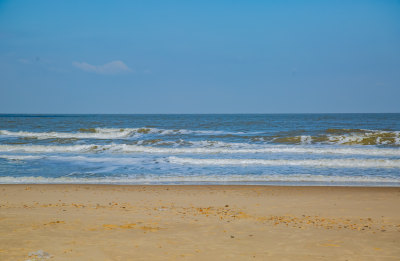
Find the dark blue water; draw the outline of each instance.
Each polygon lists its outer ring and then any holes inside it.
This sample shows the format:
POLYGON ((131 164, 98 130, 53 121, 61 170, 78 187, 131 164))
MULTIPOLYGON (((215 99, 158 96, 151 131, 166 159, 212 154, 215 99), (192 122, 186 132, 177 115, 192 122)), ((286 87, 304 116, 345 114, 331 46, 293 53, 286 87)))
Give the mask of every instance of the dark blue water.
POLYGON ((233 115, 0 115, 0 183, 88 183, 133 184, 253 184, 316 185, 400 186, 400 114, 237 114, 233 115))

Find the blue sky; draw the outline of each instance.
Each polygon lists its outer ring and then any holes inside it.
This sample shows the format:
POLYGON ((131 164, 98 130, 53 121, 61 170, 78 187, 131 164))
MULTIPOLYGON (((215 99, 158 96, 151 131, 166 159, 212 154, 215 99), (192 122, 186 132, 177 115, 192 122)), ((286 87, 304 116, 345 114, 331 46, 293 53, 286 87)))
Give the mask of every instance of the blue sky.
POLYGON ((0 113, 253 113, 322 112, 400 112, 400 1, 206 1, 35 1, 0 1, 0 113))

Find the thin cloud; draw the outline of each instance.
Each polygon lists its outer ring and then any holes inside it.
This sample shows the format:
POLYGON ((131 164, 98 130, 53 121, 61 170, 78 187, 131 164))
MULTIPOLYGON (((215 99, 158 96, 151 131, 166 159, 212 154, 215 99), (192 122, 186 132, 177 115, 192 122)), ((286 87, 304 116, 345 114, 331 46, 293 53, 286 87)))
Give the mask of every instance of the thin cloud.
POLYGON ((132 71, 124 62, 117 60, 109 63, 107 63, 103 65, 97 65, 99 66, 89 64, 85 62, 73 62, 74 66, 79 69, 87 72, 91 72, 99 74, 115 74, 132 72, 132 71))

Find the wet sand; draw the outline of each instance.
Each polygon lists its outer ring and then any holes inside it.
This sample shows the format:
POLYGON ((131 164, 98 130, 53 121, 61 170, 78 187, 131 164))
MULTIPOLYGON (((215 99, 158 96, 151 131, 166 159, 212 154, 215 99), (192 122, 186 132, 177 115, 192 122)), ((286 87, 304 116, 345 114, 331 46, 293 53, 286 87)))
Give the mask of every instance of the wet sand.
POLYGON ((230 186, 125 186, 103 185, 0 185, 0 260, 285 260, 400 260, 400 188, 316 187, 230 186))

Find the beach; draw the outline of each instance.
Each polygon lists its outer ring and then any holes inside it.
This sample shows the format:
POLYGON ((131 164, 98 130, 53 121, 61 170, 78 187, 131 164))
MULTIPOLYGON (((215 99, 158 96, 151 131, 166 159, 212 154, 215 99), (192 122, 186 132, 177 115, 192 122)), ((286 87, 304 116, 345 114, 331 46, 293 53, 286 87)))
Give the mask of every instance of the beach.
POLYGON ((154 186, 126 185, 24 185, 0 185, 0 260, 350 260, 400 260, 400 187, 362 187, 252 186, 214 186, 158 185, 154 186))
POLYGON ((160 260, 239 261, 400 261, 400 1, 142 1, 0 1, 0 261, 156 261, 160 260))

